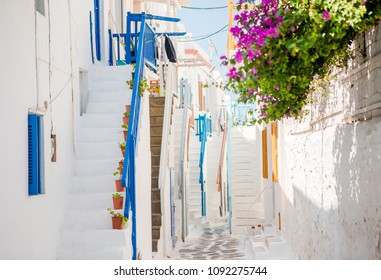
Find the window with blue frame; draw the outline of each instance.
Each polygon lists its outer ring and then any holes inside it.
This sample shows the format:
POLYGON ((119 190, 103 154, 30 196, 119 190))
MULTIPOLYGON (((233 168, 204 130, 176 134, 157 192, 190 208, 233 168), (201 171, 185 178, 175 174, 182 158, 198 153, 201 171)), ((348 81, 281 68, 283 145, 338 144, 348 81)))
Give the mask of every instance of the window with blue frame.
POLYGON ((43 163, 42 142, 42 116, 34 114, 28 114, 28 192, 29 196, 38 195, 43 193, 42 174, 43 163))

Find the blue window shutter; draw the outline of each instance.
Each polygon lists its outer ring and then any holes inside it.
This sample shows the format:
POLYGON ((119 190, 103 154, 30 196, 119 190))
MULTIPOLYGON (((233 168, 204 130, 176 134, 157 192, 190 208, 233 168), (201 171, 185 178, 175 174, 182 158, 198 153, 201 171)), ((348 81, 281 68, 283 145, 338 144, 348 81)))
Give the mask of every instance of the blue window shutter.
POLYGON ((28 195, 36 195, 40 193, 41 189, 39 165, 39 116, 30 114, 28 116, 28 195))

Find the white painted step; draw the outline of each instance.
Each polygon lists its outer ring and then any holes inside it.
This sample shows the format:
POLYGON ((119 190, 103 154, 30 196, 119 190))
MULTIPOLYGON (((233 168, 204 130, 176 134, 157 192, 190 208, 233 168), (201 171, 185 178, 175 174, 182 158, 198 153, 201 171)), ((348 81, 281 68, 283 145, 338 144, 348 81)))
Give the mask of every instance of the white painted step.
POLYGON ((119 146, 118 142, 114 142, 92 143, 78 143, 76 147, 77 147, 76 153, 77 159, 115 159, 124 157, 119 146))
POLYGON ((81 127, 102 128, 116 128, 120 129, 122 124, 122 122, 123 114, 118 113, 116 114, 90 114, 86 113, 81 116, 79 121, 81 127))
POLYGON ((124 104, 117 102, 106 102, 108 103, 102 102, 103 103, 97 102, 89 102, 86 109, 86 113, 93 114, 120 114, 121 117, 123 117, 123 113, 124 113, 126 109, 124 104))
POLYGON ((73 177, 72 184, 70 188, 70 193, 75 194, 80 194, 97 193, 115 191, 115 177, 111 174, 107 175, 97 175, 81 176, 77 176, 73 177))
POLYGON ((127 79, 125 80, 112 81, 106 80, 101 80, 93 81, 89 86, 89 90, 92 91, 126 91, 130 90, 129 85, 126 83, 127 79))
POLYGON ((72 246, 76 248, 81 248, 82 250, 86 248, 92 249, 96 248, 115 247, 119 246, 121 244, 126 244, 131 242, 131 238, 128 234, 130 230, 130 225, 131 224, 127 223, 126 228, 122 230, 117 230, 109 229, 96 231, 92 230, 87 230, 81 231, 77 230, 63 229, 62 234, 62 238, 64 243, 72 246))
POLYGON ((74 174, 77 175, 81 175, 85 176, 92 175, 112 175, 117 169, 120 158, 115 158, 117 159, 77 159, 74 164, 74 174))
MULTIPOLYGON (((119 142, 124 141, 123 130, 121 126, 119 127, 121 128, 112 127, 114 128, 105 128, 87 127, 83 127, 79 130, 77 135, 77 139, 79 143, 84 142, 119 142)), ((121 119, 120 117, 120 121, 121 123, 121 119)))
POLYGON ((131 90, 119 91, 110 91, 106 90, 104 91, 90 91, 89 93, 89 97, 88 102, 93 103, 104 103, 111 102, 123 104, 131 104, 132 92, 131 90))
POLYGON ((67 247, 60 247, 57 253, 58 259, 65 260, 131 260, 132 256, 131 251, 126 247, 118 246, 114 247, 96 248, 95 249, 91 248, 78 248, 74 250, 71 246, 67 247))
MULTIPOLYGON (((116 192, 110 192, 108 193, 103 193, 75 194, 71 194, 69 197, 69 201, 68 208, 71 210, 85 210, 94 209, 102 210, 113 207, 112 200, 112 194, 116 192)), ((123 196, 125 195, 121 193, 119 193, 123 196)))
POLYGON ((91 84, 95 81, 105 80, 110 81, 115 81, 113 82, 129 80, 131 79, 131 73, 133 69, 131 65, 119 66, 102 66, 98 65, 91 68, 91 71, 89 71, 89 81, 91 84))
MULTIPOLYGON (((107 211, 108 206, 107 208, 96 210, 81 210, 75 209, 77 210, 72 210, 68 209, 66 217, 66 221, 65 226, 67 228, 72 228, 78 230, 104 230, 112 228, 112 224, 111 220, 110 215, 107 211)), ((114 210, 122 212, 124 210, 114 210)), ((112 203, 111 198, 109 203, 112 203)))

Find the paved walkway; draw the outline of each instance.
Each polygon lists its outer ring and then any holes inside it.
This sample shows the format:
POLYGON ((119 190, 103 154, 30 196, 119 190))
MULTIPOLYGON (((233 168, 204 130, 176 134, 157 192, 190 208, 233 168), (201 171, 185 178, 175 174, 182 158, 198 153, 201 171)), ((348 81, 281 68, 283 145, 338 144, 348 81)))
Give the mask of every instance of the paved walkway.
POLYGON ((174 259, 183 260, 223 260, 227 259, 232 260, 243 260, 248 259, 244 247, 243 238, 232 237, 229 233, 228 226, 227 224, 218 224, 216 225, 209 225, 200 229, 196 232, 192 232, 184 243, 180 244, 174 255, 174 259))

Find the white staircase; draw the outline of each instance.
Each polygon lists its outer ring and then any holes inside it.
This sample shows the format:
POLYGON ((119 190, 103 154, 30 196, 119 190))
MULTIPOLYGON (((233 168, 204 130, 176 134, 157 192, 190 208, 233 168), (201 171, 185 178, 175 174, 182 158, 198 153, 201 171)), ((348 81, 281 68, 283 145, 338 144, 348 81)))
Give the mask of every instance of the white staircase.
POLYGON ((251 247, 252 255, 254 259, 263 260, 287 260, 296 259, 296 257, 293 253, 291 249, 288 245, 284 237, 282 237, 281 232, 275 228, 274 224, 257 224, 252 227, 249 236, 249 244, 251 247))
POLYGON ((190 137, 189 142, 190 140, 189 155, 189 193, 188 197, 190 221, 194 221, 201 217, 201 187, 199 181, 200 170, 199 166, 200 154, 200 144, 198 136, 196 136, 194 131, 191 130, 190 137))
POLYGON ((248 228, 255 224, 264 223, 264 209, 262 201, 262 197, 257 198, 261 191, 260 181, 261 171, 261 159, 259 130, 253 126, 238 126, 232 128, 232 178, 232 230, 233 234, 241 235, 245 235, 248 228))
POLYGON ((208 162, 207 160, 208 180, 207 205, 207 213, 208 221, 212 221, 216 222, 221 220, 220 213, 220 193, 218 192, 217 177, 218 170, 223 136, 223 131, 218 136, 218 132, 213 131, 212 140, 208 140, 207 145, 206 143, 208 152, 207 154, 208 162))
MULTIPOLYGON (((130 104, 131 92, 126 83, 130 76, 131 70, 129 66, 117 67, 99 67, 93 68, 89 74, 89 96, 86 111, 80 118, 76 141, 76 155, 74 175, 70 191, 65 223, 62 233, 61 244, 57 252, 57 259, 131 259, 131 234, 130 223, 122 230, 112 230, 111 217, 106 209, 112 206, 112 193, 116 193, 113 174, 116 170, 118 163, 122 157, 118 142, 124 141, 121 127, 122 121, 122 116, 125 111, 125 105, 130 104)), ((122 210, 115 210, 122 213, 122 210)))

